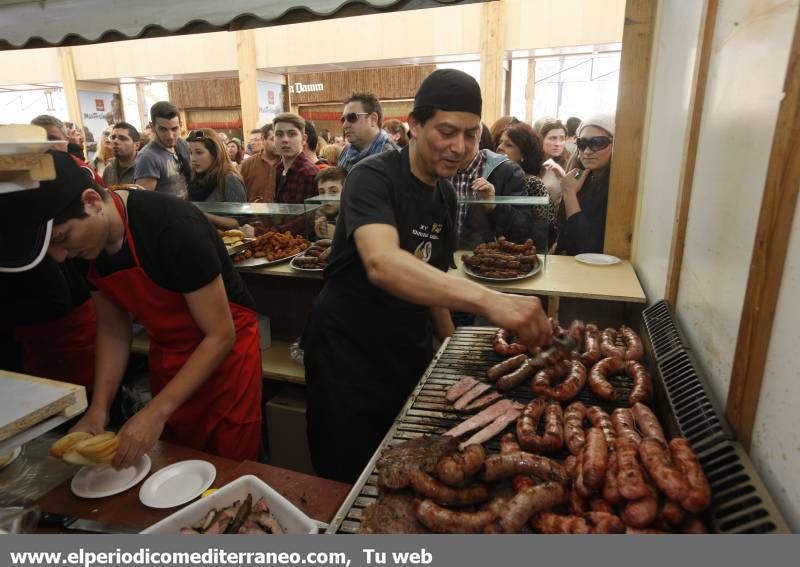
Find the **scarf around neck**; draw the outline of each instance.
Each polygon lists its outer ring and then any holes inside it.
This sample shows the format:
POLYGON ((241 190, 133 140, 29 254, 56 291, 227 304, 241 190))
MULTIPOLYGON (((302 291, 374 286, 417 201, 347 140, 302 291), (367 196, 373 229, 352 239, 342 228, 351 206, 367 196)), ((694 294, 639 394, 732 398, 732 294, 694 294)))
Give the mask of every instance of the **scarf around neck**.
POLYGON ((366 149, 360 151, 351 144, 347 146, 340 157, 337 165, 349 171, 349 169, 363 159, 371 155, 379 153, 384 145, 389 139, 389 135, 385 131, 381 129, 377 135, 366 149))

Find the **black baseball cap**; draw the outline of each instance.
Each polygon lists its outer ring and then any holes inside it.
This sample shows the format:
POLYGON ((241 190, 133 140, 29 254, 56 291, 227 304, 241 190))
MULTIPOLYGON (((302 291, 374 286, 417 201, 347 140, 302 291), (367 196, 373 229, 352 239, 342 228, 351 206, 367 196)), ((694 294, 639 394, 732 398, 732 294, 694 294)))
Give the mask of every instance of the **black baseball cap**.
POLYGON ((482 97, 479 84, 473 77, 462 71, 454 69, 440 69, 435 71, 423 80, 415 96, 414 103, 414 109, 426 107, 447 111, 458 111, 471 113, 480 117, 482 110, 482 97))
POLYGON ((93 188, 93 184, 81 170, 68 153, 50 149, 47 153, 53 157, 56 174, 55 180, 39 182, 39 187, 29 188, 21 185, 9 183, 0 183, 0 272, 19 272, 31 269, 40 263, 47 251, 52 233, 53 221, 69 207, 88 188, 93 188))

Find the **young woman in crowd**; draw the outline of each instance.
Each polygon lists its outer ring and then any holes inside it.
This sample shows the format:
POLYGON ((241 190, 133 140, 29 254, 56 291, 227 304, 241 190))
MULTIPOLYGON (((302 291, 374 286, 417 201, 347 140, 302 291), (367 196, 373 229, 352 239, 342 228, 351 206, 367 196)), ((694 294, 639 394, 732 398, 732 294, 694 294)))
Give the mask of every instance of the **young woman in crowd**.
POLYGON ((237 171, 234 164, 228 157, 227 151, 221 140, 212 129, 200 129, 191 132, 187 138, 190 148, 190 160, 192 171, 192 178, 188 186, 189 200, 194 201, 219 202, 247 202, 246 194, 241 176, 237 171))
POLYGON ((575 255, 583 253, 603 253, 608 196, 609 174, 612 155, 615 121, 613 115, 605 114, 595 116, 584 120, 579 128, 576 142, 577 152, 570 163, 572 167, 562 180, 563 199, 559 212, 559 222, 560 234, 557 248, 558 254, 575 255))
POLYGON ((568 162, 571 155, 565 148, 567 128, 558 120, 544 122, 539 131, 542 141, 545 160, 543 164, 542 180, 549 193, 556 210, 561 203, 561 180, 565 174, 568 162))
MULTIPOLYGON (((524 182, 528 196, 543 196, 549 199, 549 195, 540 177, 544 156, 541 140, 532 127, 525 123, 517 122, 504 130, 500 135, 497 152, 505 155, 511 160, 519 164, 525 174, 524 182)), ((547 238, 547 246, 550 247, 557 237, 557 223, 556 210, 550 200, 546 206, 538 206, 534 208, 535 226, 535 233, 545 232, 547 238)), ((541 244, 541 237, 536 241, 541 244)))
POLYGON ((99 176, 101 177, 107 163, 113 158, 113 149, 111 139, 110 140, 112 128, 108 126, 101 134, 101 139, 98 145, 96 154, 91 164, 99 176))
POLYGON ((394 119, 384 120, 383 128, 391 137, 394 142, 401 148, 407 145, 408 139, 406 130, 401 121, 394 119))
POLYGON ((243 159, 244 155, 244 150, 243 146, 241 142, 238 138, 230 138, 226 143, 226 148, 229 159, 238 167, 241 163, 243 159))
POLYGON ((489 130, 492 140, 492 147, 496 148, 499 146, 501 134, 510 126, 519 122, 518 118, 511 116, 502 116, 493 123, 489 130))

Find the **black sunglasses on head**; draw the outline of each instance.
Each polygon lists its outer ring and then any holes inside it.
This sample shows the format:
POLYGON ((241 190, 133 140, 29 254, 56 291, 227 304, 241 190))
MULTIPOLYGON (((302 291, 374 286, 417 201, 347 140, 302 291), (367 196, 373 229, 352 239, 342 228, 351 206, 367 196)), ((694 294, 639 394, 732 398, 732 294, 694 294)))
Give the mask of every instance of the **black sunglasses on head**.
POLYGON ((371 113, 363 112, 355 113, 357 112, 351 112, 340 117, 340 121, 343 125, 346 122, 350 123, 354 123, 358 121, 359 117, 363 115, 367 116, 371 113))
POLYGON ((579 151, 583 151, 588 148, 594 151, 599 151, 609 146, 613 141, 611 137, 605 136, 597 136, 590 138, 576 138, 576 145, 579 151))

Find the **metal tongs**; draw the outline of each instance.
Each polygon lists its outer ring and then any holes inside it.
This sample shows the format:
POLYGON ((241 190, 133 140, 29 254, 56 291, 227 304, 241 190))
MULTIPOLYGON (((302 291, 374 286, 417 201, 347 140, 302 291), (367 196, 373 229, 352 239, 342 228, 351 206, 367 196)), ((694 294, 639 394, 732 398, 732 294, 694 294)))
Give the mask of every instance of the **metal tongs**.
POLYGON ((531 364, 536 367, 543 367, 554 364, 563 359, 570 357, 570 353, 577 348, 577 341, 570 333, 565 337, 559 337, 554 335, 552 345, 538 354, 531 360, 531 364))

